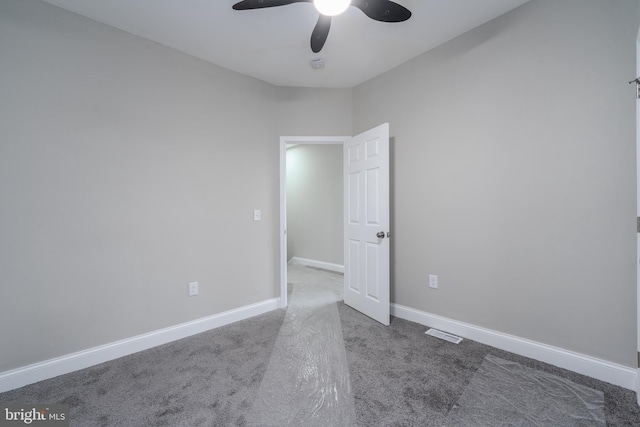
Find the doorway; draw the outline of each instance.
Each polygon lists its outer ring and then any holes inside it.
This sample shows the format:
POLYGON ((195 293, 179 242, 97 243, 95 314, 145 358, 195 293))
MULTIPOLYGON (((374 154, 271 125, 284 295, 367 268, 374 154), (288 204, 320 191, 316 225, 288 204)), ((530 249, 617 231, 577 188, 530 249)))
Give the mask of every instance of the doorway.
MULTIPOLYGON (((351 137, 280 137, 280 249, 280 273, 281 281, 280 286, 281 290, 280 294, 279 307, 283 308, 287 306, 287 267, 290 256, 288 247, 289 243, 287 209, 287 148, 290 147, 295 150, 296 146, 318 146, 327 145, 340 146, 341 151, 344 144, 351 137)), ((320 264, 315 266, 333 269, 338 268, 340 264, 329 261, 324 264, 320 264)), ((295 231, 296 224, 292 224, 292 231, 295 231)), ((340 178, 342 175, 342 165, 340 165, 340 178)), ((306 258, 305 262, 313 261, 313 259, 306 258)), ((326 251, 332 248, 319 248, 326 251)), ((316 233, 319 230, 311 230, 316 233)), ((342 191, 339 196, 342 198, 342 191)), ((339 214, 342 215, 342 209, 339 214)), ((343 245, 340 241, 338 244, 343 245)))
POLYGON ((280 193, 281 293, 279 304, 280 308, 287 307, 287 262, 288 258, 287 241, 288 234, 287 211, 287 159, 286 150, 288 144, 341 144, 343 149, 344 217, 344 256, 344 303, 386 326, 390 325, 390 236, 389 171, 390 167, 389 144, 389 123, 384 123, 352 137, 281 137, 280 146, 280 193))

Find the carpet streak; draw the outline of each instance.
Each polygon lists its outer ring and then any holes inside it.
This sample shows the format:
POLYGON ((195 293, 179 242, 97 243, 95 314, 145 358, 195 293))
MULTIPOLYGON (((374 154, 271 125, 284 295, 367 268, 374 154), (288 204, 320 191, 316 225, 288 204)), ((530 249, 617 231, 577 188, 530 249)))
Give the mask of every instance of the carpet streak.
POLYGON ((285 318, 274 348, 273 353, 253 407, 247 418, 250 426, 352 426, 356 425, 354 402, 350 391, 348 367, 336 303, 341 297, 342 277, 319 271, 309 275, 309 269, 294 265, 289 271, 289 282, 292 286, 292 292, 285 318))

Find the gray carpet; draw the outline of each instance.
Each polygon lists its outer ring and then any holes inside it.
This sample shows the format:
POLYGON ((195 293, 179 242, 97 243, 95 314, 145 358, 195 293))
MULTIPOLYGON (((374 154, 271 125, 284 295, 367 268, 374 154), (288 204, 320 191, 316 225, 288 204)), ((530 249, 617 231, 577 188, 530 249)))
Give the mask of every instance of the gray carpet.
POLYGON ((604 393, 552 374, 488 355, 456 404, 449 413, 443 427, 490 426, 498 419, 504 425, 541 427, 548 426, 561 426, 605 427, 604 404, 604 393))
MULTIPOLYGON (((464 340, 458 345, 424 334, 427 327, 393 317, 389 327, 382 326, 340 302, 339 308, 355 401, 358 426, 444 426, 449 413, 459 401, 487 356, 490 355, 563 378, 604 393, 604 410, 607 426, 640 426, 640 412, 634 392, 550 365, 500 350, 469 340, 464 340)), ((497 416, 492 426, 503 426, 502 422, 497 416)))
MULTIPOLYGON (((262 399, 261 391, 285 317, 285 309, 273 312, 93 367, 0 394, 0 403, 63 403, 71 405, 71 426, 247 426, 257 400, 262 399)), ((424 326, 395 318, 387 328, 339 302, 335 305, 339 317, 345 353, 357 426, 442 426, 453 409, 459 406, 488 355, 567 379, 580 385, 602 392, 607 426, 640 426, 640 413, 634 392, 467 340, 457 345, 426 335, 424 326)), ((294 289, 297 280, 341 283, 341 275, 316 269, 301 269, 290 276, 294 289)), ((497 418, 494 425, 505 425, 497 418)), ((272 425, 268 419, 263 425, 272 425)))
POLYGON ((62 403, 71 405, 71 426, 212 426, 245 425, 245 414, 252 405, 285 314, 283 309, 266 314, 89 368, 0 394, 0 403, 62 403))

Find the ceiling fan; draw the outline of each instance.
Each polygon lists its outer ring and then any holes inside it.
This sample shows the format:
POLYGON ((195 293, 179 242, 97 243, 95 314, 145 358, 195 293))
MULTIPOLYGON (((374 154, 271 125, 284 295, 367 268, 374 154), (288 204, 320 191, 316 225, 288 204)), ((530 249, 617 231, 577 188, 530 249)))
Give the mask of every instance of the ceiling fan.
POLYGON ((311 48, 314 53, 318 53, 323 47, 327 39, 330 28, 332 16, 338 15, 346 10, 350 5, 359 9, 372 19, 383 22, 402 22, 408 20, 411 16, 411 12, 406 8, 390 0, 243 0, 233 5, 233 10, 248 10, 288 5, 294 3, 314 3, 316 8, 320 13, 318 21, 311 35, 311 48))

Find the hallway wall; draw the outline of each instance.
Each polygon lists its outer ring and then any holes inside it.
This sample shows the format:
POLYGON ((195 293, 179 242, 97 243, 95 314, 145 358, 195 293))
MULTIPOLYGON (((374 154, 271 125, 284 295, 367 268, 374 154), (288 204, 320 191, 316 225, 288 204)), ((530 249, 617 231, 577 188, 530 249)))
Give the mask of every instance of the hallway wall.
POLYGON ((287 150, 287 240, 288 258, 296 257, 340 265, 344 265, 343 254, 343 160, 342 145, 331 145, 325 144, 313 145, 299 144, 287 150))

